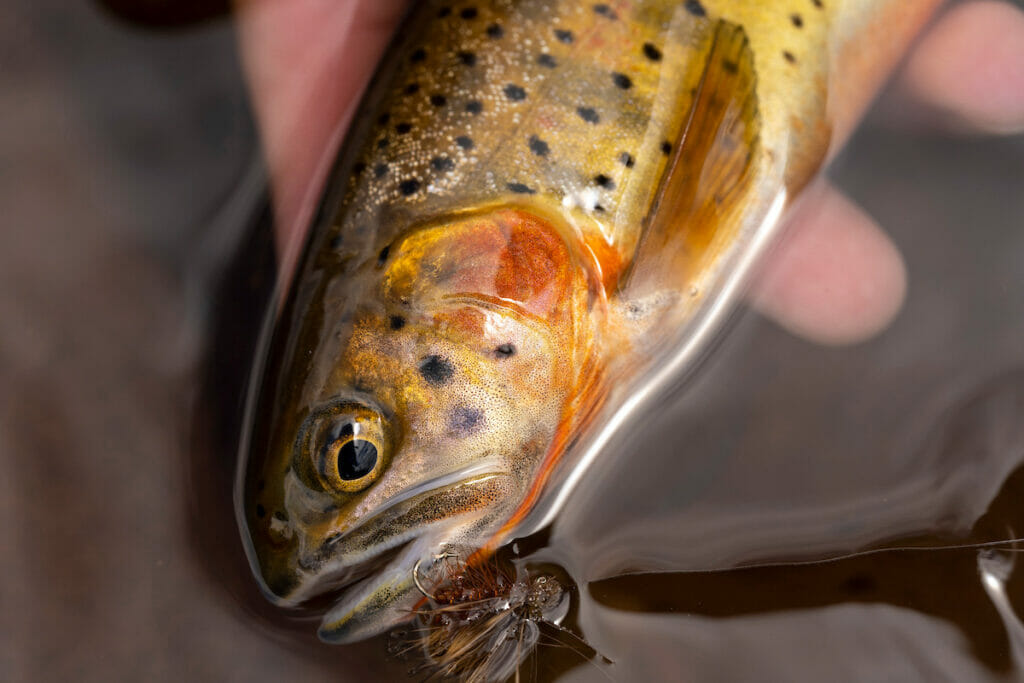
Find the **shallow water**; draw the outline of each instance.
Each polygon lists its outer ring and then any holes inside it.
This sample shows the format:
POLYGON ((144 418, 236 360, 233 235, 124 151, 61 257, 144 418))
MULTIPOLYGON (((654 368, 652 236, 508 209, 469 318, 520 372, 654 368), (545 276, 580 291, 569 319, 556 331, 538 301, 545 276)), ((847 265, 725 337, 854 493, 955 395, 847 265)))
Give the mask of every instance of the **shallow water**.
MULTIPOLYGON (((752 314, 741 317, 696 377, 620 440, 573 497, 534 559, 563 565, 580 585, 575 620, 591 645, 615 664, 596 668, 563 650, 547 650, 536 665, 544 678, 568 667, 565 680, 822 680, 981 680, 1019 678, 1021 581, 1012 552, 949 547, 1024 536, 1020 467, 1024 454, 1024 214, 1024 139, 961 138, 922 129, 896 112, 893 98, 884 99, 832 172, 837 181, 888 227, 909 261, 909 302, 894 326, 872 343, 831 350, 794 339, 752 314)), ((224 18, 159 32, 121 21, 92 5, 16 0, 0 11, 5 106, 0 115, 0 204, 11 228, 0 233, 0 444, 8 474, 0 485, 3 508, 0 671, 4 680, 278 680, 358 680, 400 676, 408 664, 386 660, 384 638, 346 649, 317 643, 314 622, 292 619, 261 601, 242 554, 229 497, 234 431, 250 345, 273 272, 262 171, 230 26, 224 18)))

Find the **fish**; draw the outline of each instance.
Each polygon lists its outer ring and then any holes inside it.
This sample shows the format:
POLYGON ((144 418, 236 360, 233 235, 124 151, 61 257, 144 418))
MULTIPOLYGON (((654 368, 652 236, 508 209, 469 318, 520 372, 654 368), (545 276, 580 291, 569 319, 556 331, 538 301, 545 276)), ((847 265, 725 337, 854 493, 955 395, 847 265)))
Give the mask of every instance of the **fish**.
POLYGON ((407 621, 426 597, 417 572, 455 555, 468 567, 479 566, 505 543, 548 525, 610 440, 698 362, 733 311, 758 260, 777 239, 781 217, 847 135, 866 101, 935 6, 935 0, 617 0, 598 3, 575 0, 428 1, 415 3, 369 87, 339 154, 281 311, 275 310, 261 360, 254 369, 236 481, 235 511, 250 564, 265 596, 284 608, 329 602, 318 633, 325 642, 352 643, 407 621))

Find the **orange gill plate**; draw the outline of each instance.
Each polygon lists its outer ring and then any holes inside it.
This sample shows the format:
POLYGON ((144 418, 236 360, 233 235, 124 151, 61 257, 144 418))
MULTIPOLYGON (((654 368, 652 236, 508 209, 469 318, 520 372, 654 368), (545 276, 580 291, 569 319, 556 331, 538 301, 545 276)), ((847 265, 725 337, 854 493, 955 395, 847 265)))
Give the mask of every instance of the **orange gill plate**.
POLYGON ((734 306, 753 264, 773 238, 782 211, 819 168, 905 45, 935 3, 931 0, 643 1, 495 0, 417 3, 382 64, 348 135, 283 310, 278 313, 264 364, 256 369, 237 481, 236 510, 254 572, 269 599, 290 607, 340 589, 319 631, 325 640, 350 643, 407 620, 421 596, 413 569, 451 551, 476 566, 512 538, 549 524, 587 468, 630 417, 691 368, 734 306), (885 46, 862 36, 885 29, 885 46))

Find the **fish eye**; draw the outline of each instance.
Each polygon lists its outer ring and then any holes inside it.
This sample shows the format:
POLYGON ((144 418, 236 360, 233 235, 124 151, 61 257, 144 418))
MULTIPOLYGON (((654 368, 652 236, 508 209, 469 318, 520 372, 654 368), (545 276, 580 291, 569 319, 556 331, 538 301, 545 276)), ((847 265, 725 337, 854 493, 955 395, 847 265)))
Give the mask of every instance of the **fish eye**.
POLYGON ((364 490, 380 477, 386 464, 388 449, 381 416, 368 408, 350 404, 330 406, 314 414, 307 420, 300 438, 295 458, 296 472, 305 483, 325 492, 335 494, 351 494, 364 490))

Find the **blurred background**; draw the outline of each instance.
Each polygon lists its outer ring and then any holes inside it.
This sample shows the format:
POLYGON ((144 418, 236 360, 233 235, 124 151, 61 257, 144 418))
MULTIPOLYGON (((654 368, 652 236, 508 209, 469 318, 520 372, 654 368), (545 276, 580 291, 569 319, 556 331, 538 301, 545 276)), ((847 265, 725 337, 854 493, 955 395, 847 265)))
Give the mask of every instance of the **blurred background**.
MULTIPOLYGON (((401 677, 409 664, 387 659, 383 638, 348 648, 320 645, 312 621, 284 617, 261 601, 243 558, 229 496, 236 422, 251 349, 274 274, 265 178, 230 17, 218 3, 61 3, 54 0, 8 0, 0 10, 0 337, 0 511, 0 630, 0 678, 7 680, 359 680, 401 677)), ((566 674, 571 680, 800 680, 984 680, 1019 677, 1024 631, 1018 616, 1024 595, 1012 552, 953 547, 1023 536, 1024 380, 1024 139, 954 135, 887 92, 829 173, 888 229, 905 255, 911 276, 908 302, 894 325, 876 339, 850 348, 823 348, 795 338, 750 313, 742 316, 698 375, 621 439, 571 501, 537 558, 563 565, 577 581, 576 620, 590 644, 616 663, 612 667, 576 666, 566 674)), ((581 661, 558 651, 535 664, 543 679, 581 661)))

